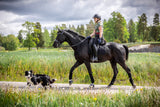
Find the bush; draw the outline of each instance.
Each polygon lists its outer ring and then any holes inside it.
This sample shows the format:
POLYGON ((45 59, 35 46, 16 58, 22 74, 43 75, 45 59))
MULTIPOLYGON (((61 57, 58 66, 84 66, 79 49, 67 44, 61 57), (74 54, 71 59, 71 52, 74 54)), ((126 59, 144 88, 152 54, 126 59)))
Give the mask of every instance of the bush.
POLYGON ((117 39, 115 39, 114 42, 119 43, 121 43, 121 41, 117 39))
POLYGON ((7 37, 3 37, 2 46, 7 50, 16 50, 17 46, 18 48, 19 40, 13 35, 8 35, 7 37))
POLYGON ((5 48, 0 46, 0 51, 5 51, 5 48))

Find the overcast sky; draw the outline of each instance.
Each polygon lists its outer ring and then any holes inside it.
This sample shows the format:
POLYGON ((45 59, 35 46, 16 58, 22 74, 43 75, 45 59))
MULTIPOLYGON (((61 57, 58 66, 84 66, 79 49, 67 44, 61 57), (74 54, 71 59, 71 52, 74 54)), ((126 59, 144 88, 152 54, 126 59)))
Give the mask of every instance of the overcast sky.
POLYGON ((95 13, 99 13, 102 17, 102 19, 106 19, 107 20, 111 17, 111 13, 114 11, 119 12, 124 16, 127 21, 128 22, 131 18, 135 21, 137 21, 138 17, 139 16, 143 14, 141 13, 146 13, 148 20, 149 25, 151 25, 153 20, 154 15, 155 13, 159 13, 160 15, 160 0, 0 0, 0 33, 4 34, 5 35, 10 34, 14 34, 17 36, 18 31, 22 28, 22 24, 26 21, 36 22, 40 22, 42 26, 42 28, 47 27, 45 28, 52 29, 55 25, 59 25, 63 23, 67 24, 73 24, 76 26, 82 24, 87 24, 92 17, 95 13))

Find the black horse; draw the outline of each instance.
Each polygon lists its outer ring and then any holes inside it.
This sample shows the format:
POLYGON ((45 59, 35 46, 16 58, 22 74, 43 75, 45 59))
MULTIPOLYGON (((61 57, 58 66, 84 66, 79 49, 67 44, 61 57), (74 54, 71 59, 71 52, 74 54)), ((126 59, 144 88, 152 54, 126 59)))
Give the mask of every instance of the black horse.
POLYGON ((131 72, 127 65, 126 66, 125 62, 128 58, 129 51, 127 46, 115 43, 107 43, 99 48, 98 53, 98 61, 96 62, 91 62, 90 58, 91 56, 89 49, 89 41, 91 41, 73 31, 69 30, 61 30, 59 29, 57 33, 57 36, 53 44, 54 47, 56 48, 65 41, 69 43, 69 44, 72 48, 74 50, 74 54, 76 61, 76 62, 72 67, 70 71, 69 78, 69 82, 70 86, 73 82, 72 79, 72 75, 75 68, 76 68, 82 64, 84 63, 87 68, 92 84, 91 82, 90 87, 94 87, 94 79, 92 74, 91 65, 90 63, 97 63, 104 62, 108 60, 110 61, 114 74, 112 79, 109 85, 108 84, 108 89, 112 85, 114 84, 117 74, 118 74, 117 63, 122 66, 122 67, 127 73, 129 77, 130 82, 132 85, 134 89, 136 86, 133 81, 131 74, 131 72))

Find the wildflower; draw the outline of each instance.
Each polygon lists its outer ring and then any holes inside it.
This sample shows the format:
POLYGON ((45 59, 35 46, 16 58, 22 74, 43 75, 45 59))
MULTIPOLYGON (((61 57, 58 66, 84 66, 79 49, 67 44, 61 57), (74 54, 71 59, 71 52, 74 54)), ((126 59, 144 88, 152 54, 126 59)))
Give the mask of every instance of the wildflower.
POLYGON ((40 90, 40 88, 37 89, 40 90))
POLYGON ((139 89, 142 91, 143 89, 144 88, 139 89))
POLYGON ((97 98, 92 99, 95 101, 97 101, 97 98))
POLYGON ((83 103, 79 103, 82 105, 83 105, 83 103))

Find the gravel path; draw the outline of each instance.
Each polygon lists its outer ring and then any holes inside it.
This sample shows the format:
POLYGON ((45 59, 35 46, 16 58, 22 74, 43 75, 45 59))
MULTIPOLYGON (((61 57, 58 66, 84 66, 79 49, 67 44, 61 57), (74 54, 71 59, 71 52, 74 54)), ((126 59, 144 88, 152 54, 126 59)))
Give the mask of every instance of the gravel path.
MULTIPOLYGON (((78 92, 85 93, 102 93, 111 94, 121 92, 126 92, 124 93, 129 94, 135 91, 140 91, 144 89, 144 88, 149 89, 154 88, 158 90, 160 90, 160 87, 155 87, 141 86, 137 86, 136 89, 133 89, 132 86, 122 86, 114 85, 110 88, 105 88, 108 86, 106 85, 95 85, 95 87, 93 88, 89 88, 89 84, 72 84, 72 86, 69 86, 69 84, 55 83, 56 84, 52 84, 52 90, 58 90, 66 92, 71 92, 80 93, 78 92)), ((31 89, 32 90, 36 90, 36 87, 34 86, 32 86, 28 88, 26 84, 28 83, 24 82, 14 82, 0 81, 0 88, 4 89, 9 88, 11 88, 21 90, 27 90, 31 89)), ((42 87, 40 86, 38 86, 38 89, 42 89, 42 87)))

